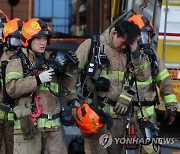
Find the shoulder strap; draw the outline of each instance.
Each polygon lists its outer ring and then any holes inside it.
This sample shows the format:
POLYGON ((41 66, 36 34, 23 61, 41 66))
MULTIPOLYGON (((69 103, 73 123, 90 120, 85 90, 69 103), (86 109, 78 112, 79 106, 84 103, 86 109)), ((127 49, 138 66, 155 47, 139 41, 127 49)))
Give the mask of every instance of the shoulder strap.
MULTIPOLYGON (((88 58, 86 62, 86 64, 85 69, 82 73, 81 71, 80 81, 82 86, 85 81, 86 77, 88 71, 86 69, 88 69, 89 65, 88 67, 89 63, 93 63, 93 67, 95 67, 95 61, 94 57, 95 55, 94 54, 96 53, 93 53, 93 47, 99 45, 100 45, 99 40, 99 35, 93 35, 91 38, 91 45, 90 50, 88 54, 88 58)), ((89 69, 93 69, 95 68, 91 68, 89 69)), ((93 71, 92 74, 94 73, 93 71)))
POLYGON ((91 57, 92 59, 93 54, 92 50, 93 52, 93 47, 98 46, 100 46, 100 36, 98 35, 93 35, 91 38, 91 45, 88 57, 88 61, 90 61, 91 57))
POLYGON ((0 57, 1 57, 4 51, 3 48, 3 47, 0 43, 0 57))
POLYGON ((151 49, 147 49, 146 48, 145 53, 147 53, 149 59, 151 64, 151 75, 153 80, 152 87, 153 91, 155 91, 156 85, 156 79, 158 71, 158 65, 157 58, 153 50, 151 49))
POLYGON ((11 56, 9 59, 13 59, 20 58, 22 63, 23 72, 25 76, 33 76, 34 74, 34 70, 32 65, 30 61, 27 57, 22 51, 20 48, 17 53, 11 56))
POLYGON ((158 105, 160 103, 159 100, 157 89, 156 84, 156 80, 158 72, 158 63, 156 55, 154 51, 154 49, 153 51, 150 47, 149 49, 147 49, 143 52, 146 54, 147 54, 151 64, 151 69, 152 83, 152 90, 156 92, 156 99, 158 105))

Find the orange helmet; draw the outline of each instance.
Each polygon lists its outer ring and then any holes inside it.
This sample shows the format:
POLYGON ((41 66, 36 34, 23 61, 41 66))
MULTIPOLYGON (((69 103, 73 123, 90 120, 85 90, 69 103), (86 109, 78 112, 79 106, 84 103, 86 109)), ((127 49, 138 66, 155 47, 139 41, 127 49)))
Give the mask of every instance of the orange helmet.
POLYGON ((3 29, 5 25, 9 20, 9 19, 0 8, 0 46, 2 43, 2 36, 3 38, 2 33, 3 29))
POLYGON ((81 107, 77 108, 76 115, 77 115, 76 120, 76 122, 81 132, 85 133, 86 134, 96 134, 103 126, 104 128, 105 123, 101 123, 100 121, 100 117, 90 108, 88 104, 83 104, 81 107))
POLYGON ((153 26, 151 22, 144 16, 137 14, 138 15, 134 15, 128 19, 128 21, 133 22, 139 27, 141 31, 141 35, 142 43, 145 44, 149 44, 151 41, 151 39, 154 35, 153 26))
POLYGON ((47 43, 49 44, 50 42, 50 38, 52 34, 50 27, 43 21, 41 19, 35 18, 31 18, 33 19, 28 20, 23 26, 21 34, 21 42, 24 47, 28 47, 30 44, 30 42, 33 38, 43 36, 47 37, 48 41, 47 43))
POLYGON ((8 38, 9 37, 13 37, 11 36, 15 37, 20 38, 20 33, 22 29, 23 23, 23 21, 18 18, 13 18, 15 19, 11 20, 8 22, 7 23, 4 28, 3 31, 3 36, 2 40, 4 44, 7 40, 8 38))
POLYGON ((131 23, 131 21, 135 23, 137 26, 138 24, 138 28, 139 27, 141 31, 146 31, 153 32, 153 26, 151 22, 144 16, 137 14, 138 15, 134 15, 127 20, 130 21, 131 23))

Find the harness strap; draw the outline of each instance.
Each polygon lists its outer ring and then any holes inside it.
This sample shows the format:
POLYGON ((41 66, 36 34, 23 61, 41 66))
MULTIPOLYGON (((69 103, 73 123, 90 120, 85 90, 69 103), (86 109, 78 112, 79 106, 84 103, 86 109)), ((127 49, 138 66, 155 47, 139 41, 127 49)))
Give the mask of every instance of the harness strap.
POLYGON ((12 110, 12 108, 7 106, 1 105, 0 103, 0 110, 7 112, 13 111, 12 110))
MULTIPOLYGON (((143 106, 151 106, 156 104, 156 99, 152 101, 140 101, 142 107, 143 106)), ((137 101, 132 101, 132 105, 135 106, 139 107, 137 106, 139 106, 139 102, 137 101)))
POLYGON ((58 119, 56 118, 60 117, 60 113, 59 113, 52 115, 42 113, 39 118, 45 118, 51 120, 58 119))

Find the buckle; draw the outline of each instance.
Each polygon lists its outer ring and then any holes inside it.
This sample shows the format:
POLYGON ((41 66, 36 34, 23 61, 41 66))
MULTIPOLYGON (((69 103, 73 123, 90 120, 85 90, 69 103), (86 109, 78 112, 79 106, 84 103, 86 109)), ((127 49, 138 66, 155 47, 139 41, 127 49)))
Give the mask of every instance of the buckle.
POLYGON ((107 104, 109 99, 106 97, 104 97, 103 103, 107 104))
POLYGON ((52 120, 52 115, 48 115, 50 114, 46 115, 49 116, 47 118, 48 120, 52 120))
POLYGON ((13 108, 10 107, 9 112, 15 113, 13 111, 13 108))

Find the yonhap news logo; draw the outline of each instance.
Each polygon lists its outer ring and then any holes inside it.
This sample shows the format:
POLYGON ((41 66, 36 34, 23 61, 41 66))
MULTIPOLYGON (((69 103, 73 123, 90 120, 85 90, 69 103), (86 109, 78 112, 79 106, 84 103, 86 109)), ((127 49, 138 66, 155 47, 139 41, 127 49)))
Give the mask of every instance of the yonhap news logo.
POLYGON ((154 144, 158 145, 169 144, 173 144, 177 141, 176 140, 175 138, 150 138, 152 139, 148 138, 149 139, 143 138, 124 138, 126 137, 122 138, 112 138, 112 137, 111 133, 106 133, 108 134, 102 134, 99 138, 99 143, 102 149, 104 149, 112 145, 113 142, 113 140, 115 144, 140 144, 147 145, 151 143, 154 144))
POLYGON ((104 149, 108 147, 112 144, 113 140, 112 137, 113 136, 109 133, 105 134, 102 134, 99 139, 99 143, 102 149, 103 148, 104 149))

